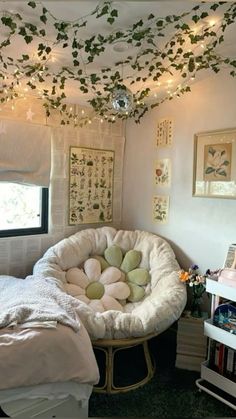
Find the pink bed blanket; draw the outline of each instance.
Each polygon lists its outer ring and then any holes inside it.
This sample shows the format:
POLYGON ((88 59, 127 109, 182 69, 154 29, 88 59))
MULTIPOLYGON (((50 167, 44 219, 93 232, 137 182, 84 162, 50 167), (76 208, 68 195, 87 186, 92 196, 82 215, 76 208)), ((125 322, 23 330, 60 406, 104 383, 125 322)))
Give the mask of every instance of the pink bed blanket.
POLYGON ((17 328, 6 328, 0 329, 0 390, 26 386, 30 386, 44 383, 61 382, 72 380, 80 383, 95 384, 99 381, 99 371, 88 334, 81 322, 79 332, 74 332, 72 328, 60 325, 53 329, 39 328, 29 328, 23 329, 17 328))

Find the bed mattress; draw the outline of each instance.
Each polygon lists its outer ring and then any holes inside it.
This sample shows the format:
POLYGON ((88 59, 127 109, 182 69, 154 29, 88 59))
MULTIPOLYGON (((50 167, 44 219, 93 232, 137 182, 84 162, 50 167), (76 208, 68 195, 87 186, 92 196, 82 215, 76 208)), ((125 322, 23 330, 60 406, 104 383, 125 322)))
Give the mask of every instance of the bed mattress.
POLYGON ((89 337, 82 323, 79 330, 76 334, 70 327, 59 325, 54 329, 34 328, 19 329, 18 327, 1 329, 0 334, 0 390, 15 389, 19 387, 26 387, 49 383, 61 383, 71 381, 77 383, 93 385, 97 383, 99 379, 99 373, 98 368, 89 337))

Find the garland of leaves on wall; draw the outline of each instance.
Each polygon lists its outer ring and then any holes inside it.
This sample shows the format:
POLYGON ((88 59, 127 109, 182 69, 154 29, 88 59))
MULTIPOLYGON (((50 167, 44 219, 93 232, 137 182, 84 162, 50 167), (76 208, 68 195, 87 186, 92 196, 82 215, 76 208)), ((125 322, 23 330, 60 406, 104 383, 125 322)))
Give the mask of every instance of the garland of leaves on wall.
POLYGON ((153 109, 165 101, 178 97, 191 90, 189 83, 200 71, 207 69, 217 73, 223 68, 228 68, 231 76, 236 77, 236 58, 222 56, 216 51, 223 42, 226 29, 236 21, 236 3, 219 2, 213 3, 204 2, 196 5, 189 11, 178 15, 173 14, 163 17, 157 17, 152 14, 133 23, 130 27, 112 31, 108 34, 98 33, 85 39, 80 36, 80 31, 87 26, 90 18, 105 19, 112 26, 118 18, 118 10, 114 7, 112 1, 103 1, 88 15, 69 22, 57 19, 42 3, 29 1, 27 6, 36 11, 39 21, 37 25, 25 20, 21 14, 8 11, 1 12, 1 22, 8 32, 5 38, 0 44, 0 100, 2 104, 24 97, 24 90, 30 89, 32 93, 41 98, 47 117, 56 109, 61 113, 61 124, 81 125, 91 121, 91 115, 103 118, 110 122, 114 122, 116 117, 123 119, 134 118, 137 123, 149 109, 153 109), (116 62, 114 67, 104 67, 98 72, 92 71, 91 66, 104 52, 106 48, 120 42, 124 42, 132 48, 136 48, 137 53, 126 57, 124 61, 116 62), (72 112, 70 106, 65 103, 67 83, 74 81, 78 89, 86 96, 90 95, 88 101, 93 111, 89 117, 72 112), (111 95, 116 88, 131 88, 133 93, 133 106, 129 112, 116 112, 111 106, 111 95), (151 81, 157 83, 165 76, 173 76, 177 74, 183 80, 174 90, 161 97, 154 97, 150 88, 145 84, 151 81), (25 45, 36 45, 36 53, 32 56, 23 50, 19 57, 10 56, 10 48, 18 37, 24 40, 25 45), (71 52, 71 65, 54 66, 52 62, 53 52, 58 47, 71 52), (219 12, 222 17, 218 22, 211 24, 209 19, 219 12))

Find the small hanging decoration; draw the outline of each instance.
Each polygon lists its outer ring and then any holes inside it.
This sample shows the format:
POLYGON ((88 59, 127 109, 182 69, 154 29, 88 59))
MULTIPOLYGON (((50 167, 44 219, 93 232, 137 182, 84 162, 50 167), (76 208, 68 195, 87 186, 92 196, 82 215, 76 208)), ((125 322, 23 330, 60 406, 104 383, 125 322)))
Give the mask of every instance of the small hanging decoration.
POLYGON ((122 113, 128 113, 132 110, 133 104, 133 95, 131 91, 124 86, 117 86, 113 91, 111 95, 111 105, 113 109, 117 112, 122 113))
POLYGON ((26 119, 30 121, 32 121, 34 115, 34 111, 33 113, 31 108, 30 107, 26 113, 26 119))

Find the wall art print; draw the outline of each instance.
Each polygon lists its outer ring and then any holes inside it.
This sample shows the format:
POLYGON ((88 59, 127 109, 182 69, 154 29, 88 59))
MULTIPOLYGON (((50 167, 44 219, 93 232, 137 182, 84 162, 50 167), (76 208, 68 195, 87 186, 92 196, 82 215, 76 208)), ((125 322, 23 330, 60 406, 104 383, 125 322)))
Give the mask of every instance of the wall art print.
POLYGON ((157 223, 164 224, 168 222, 169 210, 169 196, 160 195, 158 196, 154 196, 153 199, 153 221, 155 221, 157 223))
POLYGON ((155 185, 169 187, 171 182, 171 166, 170 159, 161 159, 155 161, 154 175, 155 181, 155 185))
POLYGON ((205 145, 204 150, 204 177, 203 175, 205 181, 231 181, 231 170, 232 148, 232 143, 221 143, 219 144, 211 144, 205 145))
POLYGON ((195 134, 194 151, 193 184, 193 196, 224 198, 236 198, 236 128, 220 130, 195 134))
POLYGON ((157 135, 156 144, 159 148, 161 146, 163 147, 170 146, 172 145, 173 137, 173 121, 174 120, 165 118, 160 120, 157 125, 157 135))
POLYGON ((79 147, 70 147, 69 199, 69 225, 79 224, 112 222, 113 183, 114 165, 114 151, 79 147))

